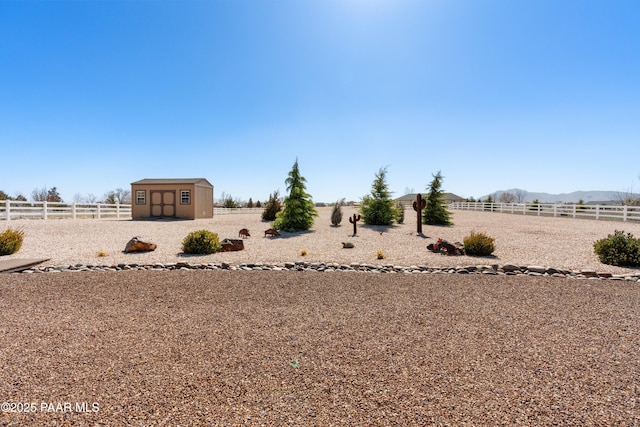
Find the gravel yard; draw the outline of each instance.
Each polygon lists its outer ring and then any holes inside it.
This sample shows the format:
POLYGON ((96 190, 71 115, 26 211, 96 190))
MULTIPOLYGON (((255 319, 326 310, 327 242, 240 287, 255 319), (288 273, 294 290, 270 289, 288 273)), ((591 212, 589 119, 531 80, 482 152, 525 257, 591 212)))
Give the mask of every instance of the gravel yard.
POLYGON ((441 266, 445 267, 485 264, 512 264, 526 266, 530 265, 574 270, 587 269, 615 274, 635 274, 639 270, 602 265, 593 251, 593 243, 620 229, 640 237, 640 224, 576 219, 543 217, 457 210, 453 212, 454 227, 423 226, 424 237, 416 236, 416 218, 414 210, 406 210, 405 224, 388 227, 365 226, 359 221, 357 237, 352 237, 353 228, 348 219, 356 210, 345 206, 342 226, 332 228, 330 221, 331 208, 320 208, 320 214, 310 232, 284 233, 278 238, 264 238, 264 231, 271 225, 261 221, 260 213, 219 215, 210 220, 180 221, 84 220, 19 220, 0 223, 0 231, 8 226, 24 229, 26 237, 22 249, 16 254, 4 258, 50 258, 49 266, 84 264, 113 265, 120 263, 134 263, 145 264, 177 262, 205 263, 281 262, 301 260, 322 262, 441 266), (220 239, 237 238, 240 228, 248 228, 252 236, 244 240, 245 250, 202 256, 186 256, 180 253, 182 240, 191 231, 206 229, 218 233, 220 239), (440 237, 453 242, 462 240, 474 230, 484 232, 495 239, 495 257, 483 258, 463 256, 445 256, 429 252, 425 247, 440 237), (126 243, 136 235, 150 240, 159 246, 154 252, 139 254, 123 254, 126 243), (341 244, 346 241, 354 243, 354 249, 343 249, 341 244), (386 257, 379 261, 375 255, 380 249, 386 257), (100 250, 108 256, 98 257, 100 250), (300 256, 304 248, 306 256, 300 256))
MULTIPOLYGON (((37 274, 0 274, 0 400, 4 402, 0 426, 301 425, 557 425, 640 426, 640 286, 634 281, 498 275, 331 273, 280 271, 171 270, 167 271, 69 272, 37 274)), ((636 275, 638 270, 602 265, 593 253, 593 242, 620 228, 640 237, 639 224, 454 211, 454 227, 424 227, 425 237, 416 236, 413 212, 407 211, 406 224, 392 227, 358 226, 358 237, 353 237, 347 208, 342 227, 331 227, 327 207, 311 231, 264 239, 259 214, 228 215, 197 221, 34 220, 2 223, 26 230, 22 251, 8 258, 51 257, 50 265, 176 262, 205 263, 279 262, 299 260, 324 262, 446 266, 513 263, 636 275), (244 251, 189 258, 180 254, 181 239, 190 231, 205 228, 234 239, 242 227, 250 228, 244 251), (461 240, 474 229, 496 238, 495 258, 451 257, 429 253, 425 247, 436 239, 461 240), (144 236, 158 244, 158 250, 144 254, 123 254, 124 245, 133 236, 144 236), (342 241, 353 241, 355 249, 342 249, 342 241), (386 254, 384 261, 375 259, 378 248, 386 254), (101 249, 109 256, 96 256, 101 249)))
POLYGON ((637 283, 528 277, 440 275, 382 275, 356 273, 258 272, 228 271, 133 271, 112 273, 0 274, 0 365, 0 394, 3 402, 33 402, 34 413, 1 412, 0 426, 76 425, 364 425, 564 425, 631 426, 640 424, 640 290, 637 283))

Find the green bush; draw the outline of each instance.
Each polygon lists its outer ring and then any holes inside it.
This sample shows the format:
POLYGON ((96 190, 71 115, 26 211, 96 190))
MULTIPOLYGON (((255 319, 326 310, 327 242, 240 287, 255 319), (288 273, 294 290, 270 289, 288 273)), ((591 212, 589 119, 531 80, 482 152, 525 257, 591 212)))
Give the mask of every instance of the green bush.
POLYGON ((0 234, 0 255, 9 255, 17 252, 21 247, 23 242, 24 236, 24 232, 21 230, 16 230, 9 228, 0 234))
POLYGON ((279 192, 277 189, 274 193, 270 194, 268 201, 265 204, 264 209, 262 215, 262 221, 274 221, 278 212, 282 211, 282 204, 279 196, 279 192))
POLYGON ((640 239, 635 238, 631 233, 624 234, 624 231, 619 231, 617 229, 613 235, 609 234, 607 238, 599 240, 594 243, 594 251, 602 263, 616 266, 635 267, 640 266, 640 239))
POLYGON ((182 243, 182 249, 185 254, 211 254, 222 250, 222 245, 220 244, 218 234, 205 230, 200 230, 189 233, 184 239, 182 243))
POLYGON ((463 241, 464 249, 466 255, 473 256, 488 256, 494 252, 495 248, 494 242, 496 240, 482 232, 478 232, 472 231, 470 235, 466 236, 463 241))
POLYGON ((396 205, 397 212, 397 216, 396 220, 398 224, 402 224, 404 223, 405 213, 405 209, 404 205, 398 202, 396 205))

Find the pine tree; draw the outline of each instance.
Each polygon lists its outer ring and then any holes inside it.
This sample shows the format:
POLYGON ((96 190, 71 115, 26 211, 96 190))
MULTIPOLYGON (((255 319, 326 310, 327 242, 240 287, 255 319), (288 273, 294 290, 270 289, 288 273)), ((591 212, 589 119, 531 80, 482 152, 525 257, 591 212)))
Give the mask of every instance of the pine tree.
POLYGON ((300 173, 297 158, 285 182, 290 195, 284 199, 284 209, 277 214, 273 226, 275 229, 289 231, 299 231, 308 230, 313 225, 314 219, 318 214, 311 196, 307 193, 305 184, 306 180, 300 173))
POLYGON ((247 204, 247 208, 253 208, 254 206, 254 204, 252 198, 250 197, 248 202, 247 204))
POLYGON ((367 195, 362 198, 360 210, 364 223, 371 225, 392 225, 396 220, 398 215, 398 211, 391 197, 391 193, 388 189, 386 181, 386 168, 381 168, 375 175, 375 179, 372 185, 371 195, 367 195))
POLYGON ((444 205, 444 193, 441 189, 442 181, 443 178, 440 171, 436 175, 432 175, 433 179, 428 188, 429 190, 426 200, 426 208, 424 209, 422 221, 424 224, 431 225, 444 225, 449 226, 453 224, 450 218, 451 215, 444 205))

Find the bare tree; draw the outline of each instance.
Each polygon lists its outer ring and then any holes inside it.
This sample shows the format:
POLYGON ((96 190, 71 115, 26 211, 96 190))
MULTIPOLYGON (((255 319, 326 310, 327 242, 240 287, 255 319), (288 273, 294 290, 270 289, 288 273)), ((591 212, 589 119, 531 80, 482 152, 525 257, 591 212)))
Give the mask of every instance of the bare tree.
POLYGON ((31 194, 32 201, 36 201, 43 202, 41 201, 54 202, 63 202, 62 198, 58 192, 56 187, 49 188, 48 190, 46 186, 39 189, 34 189, 31 194))
POLYGON ((96 203, 97 198, 98 197, 91 193, 86 194, 88 195, 83 195, 80 193, 76 193, 73 198, 74 203, 88 204, 92 204, 96 203))
POLYGON ((617 193, 616 198, 617 202, 621 205, 634 206, 640 206, 640 194, 634 193, 632 189, 626 191, 617 193))
POLYGON ((519 189, 515 191, 514 195, 515 199, 515 203, 524 203, 526 198, 526 191, 519 189))
POLYGON ((104 202, 110 204, 126 204, 131 202, 131 195, 130 190, 125 190, 121 188, 117 188, 116 190, 110 191, 105 194, 104 202))
POLYGON ((505 192, 499 195, 498 202, 501 203, 515 203, 516 197, 515 195, 509 192, 505 192))
POLYGON ((34 189, 31 194, 31 199, 34 201, 38 202, 42 202, 47 200, 47 191, 48 191, 46 187, 43 187, 39 189, 34 189))

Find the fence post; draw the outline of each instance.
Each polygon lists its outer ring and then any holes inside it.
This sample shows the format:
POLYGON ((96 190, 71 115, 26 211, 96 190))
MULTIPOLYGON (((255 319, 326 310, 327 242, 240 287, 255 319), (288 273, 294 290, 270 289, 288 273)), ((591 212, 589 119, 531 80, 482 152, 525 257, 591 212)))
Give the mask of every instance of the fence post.
POLYGON ((557 217, 557 206, 555 203, 553 206, 553 217, 557 217))
POLYGON ((624 205, 623 208, 623 222, 626 222, 627 220, 627 214, 628 210, 627 209, 627 205, 624 205))
POLYGON ((46 200, 42 202, 43 210, 43 219, 48 219, 47 210, 47 202, 46 200))
POLYGON ((119 219, 120 219, 120 204, 117 200, 116 202, 116 218, 119 219))
POLYGON ((101 219, 101 204, 99 203, 97 203, 97 215, 98 219, 101 219))
POLYGON ((72 207, 72 219, 77 219, 76 210, 76 202, 73 202, 72 207))
POLYGON ((577 208, 576 210, 576 206, 574 203, 573 207, 572 212, 573 215, 571 216, 575 219, 576 218, 576 214, 577 208))
POLYGON ((10 207, 11 207, 10 200, 9 199, 5 200, 5 202, 6 207, 5 209, 6 215, 6 220, 9 221, 11 220, 10 207))
POLYGON ((595 219, 598 220, 599 220, 599 217, 600 205, 596 205, 596 210, 595 219))

